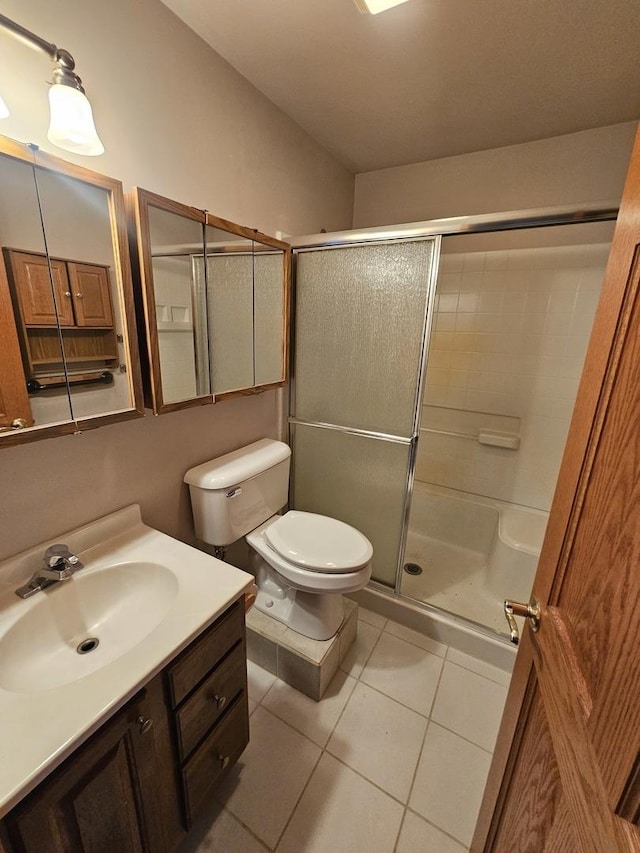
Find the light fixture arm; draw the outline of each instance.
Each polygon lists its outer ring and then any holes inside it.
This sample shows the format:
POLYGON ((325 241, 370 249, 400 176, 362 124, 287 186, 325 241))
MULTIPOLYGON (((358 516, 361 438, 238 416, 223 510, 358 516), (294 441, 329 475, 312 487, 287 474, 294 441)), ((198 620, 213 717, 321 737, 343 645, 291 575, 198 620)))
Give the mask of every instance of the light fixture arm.
POLYGON ((45 53, 56 65, 53 74, 53 82, 71 86, 85 93, 80 78, 75 72, 75 61, 73 57, 67 50, 60 48, 37 35, 19 24, 0 14, 0 27, 22 43, 34 49, 45 53))

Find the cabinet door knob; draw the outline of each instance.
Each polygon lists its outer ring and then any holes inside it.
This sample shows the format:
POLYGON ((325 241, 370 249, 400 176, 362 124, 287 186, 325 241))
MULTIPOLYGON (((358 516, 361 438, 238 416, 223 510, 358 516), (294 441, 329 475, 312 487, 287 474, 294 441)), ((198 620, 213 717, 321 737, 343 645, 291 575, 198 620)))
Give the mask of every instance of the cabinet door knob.
POLYGON ((228 766, 230 762, 230 760, 229 756, 226 756, 218 755, 218 761, 222 769, 226 769, 228 766))
POLYGON ((64 294, 65 297, 70 298, 71 298, 72 295, 70 291, 65 291, 64 294))
POLYGON ((139 726, 139 730, 141 734, 146 734, 151 728, 153 724, 153 720, 150 718, 146 718, 142 715, 139 715, 136 721, 139 726))
POLYGON ((225 705, 227 701, 227 697, 223 695, 222 697, 217 694, 212 695, 212 700, 220 711, 225 705))
POLYGON ((83 294, 80 292, 78 292, 75 294, 77 298, 83 298, 83 294))

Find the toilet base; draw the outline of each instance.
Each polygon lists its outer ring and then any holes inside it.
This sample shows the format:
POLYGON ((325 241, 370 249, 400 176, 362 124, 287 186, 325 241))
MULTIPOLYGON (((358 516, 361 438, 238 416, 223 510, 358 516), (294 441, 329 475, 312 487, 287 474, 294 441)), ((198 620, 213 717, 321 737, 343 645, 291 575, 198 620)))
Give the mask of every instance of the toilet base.
POLYGON ((254 607, 299 633, 314 640, 328 640, 336 634, 344 618, 343 595, 334 593, 328 594, 311 593, 294 589, 282 583, 276 572, 260 559, 256 574, 258 591, 254 607))

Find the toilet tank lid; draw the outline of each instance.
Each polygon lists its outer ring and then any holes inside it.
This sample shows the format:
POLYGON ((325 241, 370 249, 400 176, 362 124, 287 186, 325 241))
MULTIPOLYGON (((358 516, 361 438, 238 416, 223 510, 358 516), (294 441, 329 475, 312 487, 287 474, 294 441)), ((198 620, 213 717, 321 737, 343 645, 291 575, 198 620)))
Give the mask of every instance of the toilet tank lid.
POLYGON ((289 446, 282 442, 271 439, 262 439, 249 445, 192 468, 185 473, 184 482, 202 489, 211 490, 228 488, 256 476, 290 457, 291 453, 289 446))

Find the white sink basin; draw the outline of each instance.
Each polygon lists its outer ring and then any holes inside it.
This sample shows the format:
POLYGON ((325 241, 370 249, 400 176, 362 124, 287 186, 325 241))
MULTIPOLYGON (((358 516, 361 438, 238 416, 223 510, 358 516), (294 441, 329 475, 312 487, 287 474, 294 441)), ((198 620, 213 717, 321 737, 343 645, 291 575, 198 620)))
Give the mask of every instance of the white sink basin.
POLYGON ((0 563, 0 818, 119 708, 120 708, 238 598, 253 587, 254 577, 143 524, 139 506, 132 505, 34 546, 0 563), (41 566, 46 548, 55 543, 65 543, 85 566, 68 579, 24 599, 15 594, 41 566), (78 645, 95 637, 100 643, 86 654, 78 653, 78 645))
POLYGON ((76 681, 98 670, 130 650, 153 631, 169 612, 178 593, 179 583, 173 572, 160 564, 149 562, 131 562, 90 570, 81 570, 69 579, 52 586, 34 596, 29 607, 0 638, 0 688, 13 692, 29 692, 46 690, 76 681))

